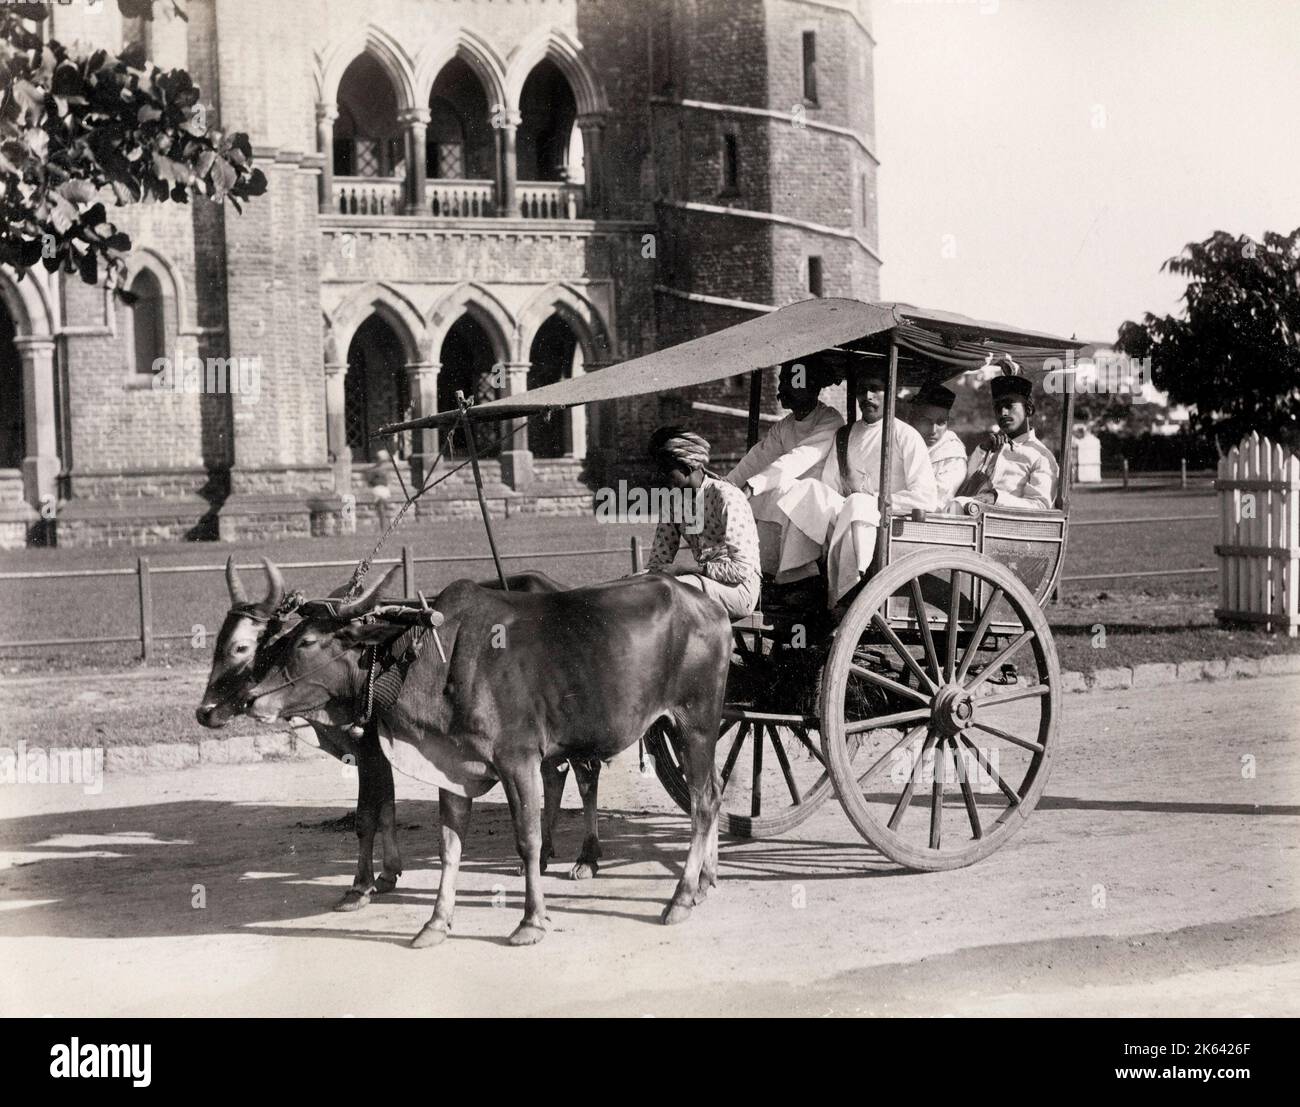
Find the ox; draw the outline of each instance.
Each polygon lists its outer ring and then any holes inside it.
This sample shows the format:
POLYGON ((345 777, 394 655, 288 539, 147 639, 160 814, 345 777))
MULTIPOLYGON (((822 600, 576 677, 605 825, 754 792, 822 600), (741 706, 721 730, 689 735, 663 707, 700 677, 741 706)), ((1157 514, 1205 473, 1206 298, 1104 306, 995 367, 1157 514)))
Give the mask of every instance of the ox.
MULTIPOLYGON (((512 945, 534 944, 544 936, 547 920, 541 884, 543 766, 590 759, 608 760, 662 722, 679 736, 692 801, 692 835, 684 872, 662 917, 665 923, 683 922, 716 882, 720 788, 714 761, 731 647, 730 625, 720 605, 668 576, 648 576, 556 593, 498 592, 462 580, 447 586, 432 603, 444 620, 439 632, 444 650, 423 649, 410 667, 399 698, 375 720, 384 752, 400 768, 419 760, 439 783, 441 876, 433 915, 410 944, 418 948, 442 943, 451 931, 459 863, 473 799, 501 781, 509 804, 526 883, 524 917, 509 939, 512 945)), ((362 655, 394 639, 402 629, 363 617, 377 602, 396 569, 333 617, 311 615, 268 645, 261 677, 248 693, 247 713, 265 722, 361 701, 368 677, 362 655)))
MULTIPOLYGON (((372 730, 357 739, 349 732, 352 719, 344 705, 336 704, 303 715, 316 734, 319 747, 325 752, 358 768, 357 830, 358 858, 353 884, 333 908, 337 911, 354 911, 369 904, 372 895, 392 892, 402 871, 395 816, 395 796, 391 766, 381 752, 372 730), (377 878, 373 869, 374 841, 379 834, 384 864, 377 878)), ((231 556, 225 567, 231 605, 216 639, 209 678, 196 717, 204 727, 220 728, 247 706, 248 692, 258 679, 258 663, 268 645, 297 621, 295 615, 279 613, 286 589, 280 569, 263 557, 269 590, 261 601, 250 602, 231 556)), ((580 854, 568 875, 574 880, 595 876, 601 852, 597 826, 597 789, 600 761, 578 761, 572 765, 584 806, 585 835, 580 854)), ((542 869, 554 853, 552 841, 565 783, 563 764, 546 764, 544 776, 545 792, 542 869)), ((506 578, 511 591, 554 592, 561 586, 540 572, 524 572, 506 578)), ((482 587, 497 587, 496 582, 483 582, 482 587)), ((343 588, 330 595, 341 596, 343 588)))

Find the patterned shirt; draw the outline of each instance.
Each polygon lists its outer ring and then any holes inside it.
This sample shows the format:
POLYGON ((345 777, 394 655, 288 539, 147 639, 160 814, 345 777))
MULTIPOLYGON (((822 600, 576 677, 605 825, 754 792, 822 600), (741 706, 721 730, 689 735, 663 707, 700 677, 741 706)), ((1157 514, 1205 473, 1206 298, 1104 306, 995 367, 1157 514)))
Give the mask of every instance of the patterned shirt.
POLYGON ((687 513, 685 521, 662 521, 657 527, 648 567, 651 571, 665 569, 674 562, 683 537, 694 555, 703 575, 721 584, 734 586, 759 577, 759 550, 757 530, 751 509, 743 492, 729 483, 706 475, 698 491, 684 490, 684 496, 693 496, 693 513, 687 513))

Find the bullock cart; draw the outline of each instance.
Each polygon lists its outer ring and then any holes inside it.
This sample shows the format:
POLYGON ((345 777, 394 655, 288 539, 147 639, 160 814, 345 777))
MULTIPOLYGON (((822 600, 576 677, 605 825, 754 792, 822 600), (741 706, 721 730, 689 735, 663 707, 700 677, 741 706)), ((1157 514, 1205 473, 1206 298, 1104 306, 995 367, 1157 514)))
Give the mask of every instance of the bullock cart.
MULTIPOLYGON (((817 299, 802 302, 673 347, 538 389, 380 429, 379 435, 408 430, 463 431, 475 459, 475 432, 491 422, 514 422, 577 405, 661 393, 687 400, 691 387, 748 377, 748 442, 758 440, 765 370, 786 362, 823 355, 845 367, 848 419, 855 419, 855 376, 871 367, 887 381, 881 455, 881 518, 871 572, 833 618, 821 603, 789 606, 766 596, 753 616, 734 623, 734 652, 717 761, 724 786, 723 830, 741 838, 777 835, 802 823, 833 791, 859 834, 889 859, 915 870, 943 870, 971 864, 1002 846, 1032 812, 1045 786, 1057 741, 1062 696, 1057 655, 1043 609, 1053 596, 1062 568, 1068 526, 1073 395, 1063 356, 1080 342, 902 304, 817 299), (1048 385, 1065 393, 1057 450, 1060 492, 1052 510, 1022 510, 972 503, 961 513, 892 512, 888 493, 896 403, 901 390, 980 372, 1002 354, 1014 358, 1028 376, 1054 374, 1048 385)), ((689 797, 677 750, 665 732, 646 736, 655 771, 673 800, 689 811, 689 797)))

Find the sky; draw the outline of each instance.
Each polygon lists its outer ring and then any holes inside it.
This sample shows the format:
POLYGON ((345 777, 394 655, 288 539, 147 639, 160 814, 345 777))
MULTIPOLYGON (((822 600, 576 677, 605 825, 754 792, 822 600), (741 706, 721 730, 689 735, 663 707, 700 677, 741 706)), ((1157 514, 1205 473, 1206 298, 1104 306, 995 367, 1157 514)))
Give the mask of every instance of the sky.
POLYGON ((1162 261, 1219 229, 1258 238, 1266 230, 1286 233, 1300 226, 1300 0, 874 0, 876 111, 882 297, 1095 341, 1111 341, 1123 320, 1177 312, 1184 282, 1159 272, 1162 261))

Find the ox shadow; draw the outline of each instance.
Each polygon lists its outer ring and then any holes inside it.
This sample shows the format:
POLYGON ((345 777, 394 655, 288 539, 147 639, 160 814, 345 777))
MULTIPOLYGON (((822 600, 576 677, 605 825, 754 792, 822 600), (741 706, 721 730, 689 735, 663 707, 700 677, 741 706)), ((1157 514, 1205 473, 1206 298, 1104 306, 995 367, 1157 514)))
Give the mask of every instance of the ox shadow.
MULTIPOLYGON (((262 933, 406 943, 413 931, 410 907, 417 907, 420 921, 432 911, 437 885, 437 803, 431 800, 398 800, 398 820, 405 871, 397 889, 355 915, 336 915, 331 908, 352 881, 357 840, 340 807, 191 800, 16 817, 0 822, 0 937, 134 938, 217 934, 249 929, 262 933), (404 906, 399 916, 385 909, 404 906)), ((561 916, 605 915, 656 925, 686 858, 689 821, 678 813, 614 809, 600 814, 604 859, 595 881, 574 882, 566 878, 582 839, 581 811, 565 808, 556 831, 556 856, 547 875, 548 910, 559 925, 561 916)), ((790 839, 744 842, 721 839, 722 881, 850 879, 901 872, 857 843, 790 839)), ((460 902, 464 908, 521 908, 523 892, 511 820, 504 802, 478 801, 463 857, 460 902)))

